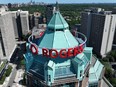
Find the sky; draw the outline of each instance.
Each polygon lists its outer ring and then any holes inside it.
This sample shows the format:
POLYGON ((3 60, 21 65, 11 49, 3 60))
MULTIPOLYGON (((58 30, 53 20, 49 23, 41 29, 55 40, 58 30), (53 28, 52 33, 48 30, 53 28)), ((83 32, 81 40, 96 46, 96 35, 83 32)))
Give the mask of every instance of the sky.
MULTIPOLYGON (((60 3, 116 3, 116 0, 33 0, 31 1, 40 2, 51 3, 55 3, 57 1, 60 3)), ((14 3, 26 3, 32 0, 0 0, 0 4, 14 3)))

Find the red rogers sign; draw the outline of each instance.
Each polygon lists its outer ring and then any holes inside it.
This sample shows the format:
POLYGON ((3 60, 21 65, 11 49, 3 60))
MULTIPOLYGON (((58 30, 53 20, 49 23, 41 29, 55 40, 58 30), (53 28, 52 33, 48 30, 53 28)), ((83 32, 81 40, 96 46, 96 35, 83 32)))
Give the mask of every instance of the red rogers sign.
MULTIPOLYGON (((52 49, 42 48, 42 55, 47 57, 54 58, 60 57, 61 58, 67 58, 75 56, 78 54, 83 52, 83 45, 80 45, 73 48, 63 49, 62 48, 59 52, 55 49, 52 49)), ((32 43, 30 49, 33 54, 38 54, 38 52, 39 52, 37 47, 33 44, 32 43)))
MULTIPOLYGON (((34 43, 33 42, 31 39, 32 39, 33 35, 31 35, 28 39, 28 40, 30 43, 31 44, 30 49, 32 53, 36 55, 40 53, 44 56, 51 58, 58 58, 56 57, 65 58, 69 58, 77 55, 78 54, 82 53, 84 48, 84 46, 87 40, 86 36, 84 34, 77 32, 78 35, 77 36, 80 34, 82 36, 83 36, 84 39, 82 43, 81 42, 79 46, 76 46, 72 48, 60 49, 60 51, 57 49, 53 49, 43 48, 39 49, 39 47, 34 43)), ((41 34, 40 37, 44 34, 42 33, 44 32, 40 33, 41 34)), ((77 38, 78 38, 78 37, 74 36, 77 38)))

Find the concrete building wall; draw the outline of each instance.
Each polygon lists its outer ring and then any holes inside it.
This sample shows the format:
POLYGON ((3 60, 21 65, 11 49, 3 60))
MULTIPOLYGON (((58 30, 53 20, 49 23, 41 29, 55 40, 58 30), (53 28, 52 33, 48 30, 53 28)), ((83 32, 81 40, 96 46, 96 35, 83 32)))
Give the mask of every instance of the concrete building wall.
POLYGON ((92 18, 91 23, 91 28, 90 33, 89 46, 93 47, 94 52, 99 55, 100 55, 101 46, 102 40, 103 31, 104 27, 105 16, 103 16, 95 14, 91 14, 91 20, 92 18))
POLYGON ((116 44, 116 25, 115 28, 115 32, 113 44, 116 44))
POLYGON ((0 26, 1 32, 3 43, 5 53, 4 57, 5 56, 9 59, 15 49, 16 46, 15 37, 13 25, 12 17, 10 12, 5 12, 1 14, 0 19, 1 23, 0 21, 0 26))
POLYGON ((35 17, 34 15, 34 24, 36 27, 39 23, 38 24, 39 20, 39 17, 35 17))
POLYGON ((47 5, 46 10, 46 19, 47 25, 51 19, 53 15, 53 5, 47 5))
POLYGON ((18 32, 17 21, 16 22, 17 18, 17 11, 12 11, 11 13, 12 17, 14 30, 15 34, 15 38, 19 38, 18 32))
POLYGON ((101 56, 102 54, 104 58, 105 54, 111 51, 114 37, 115 30, 116 22, 116 16, 114 15, 106 15, 104 27, 104 29, 102 41, 101 52, 101 56))
POLYGON ((32 31, 32 29, 35 25, 34 22, 34 16, 35 15, 31 14, 29 16, 29 27, 32 31))
POLYGON ((116 50, 116 27, 115 25, 115 30, 113 43, 112 49, 115 50, 116 50))
MULTIPOLYGON (((3 53, 1 41, 0 42, 0 57, 4 57, 3 56, 3 53)), ((0 59, 1 59, 2 58, 0 58, 0 59)))
POLYGON ((111 51, 112 47, 112 46, 114 35, 116 24, 116 16, 112 14, 105 14, 88 12, 83 12, 82 15, 81 27, 80 32, 86 35, 88 40, 87 42, 87 46, 89 46, 93 47, 93 51, 97 54, 102 56, 103 58, 107 52, 111 51))
POLYGON ((20 11, 17 11, 16 16, 18 17, 16 19, 18 31, 19 39, 23 38, 22 37, 22 31, 21 20, 20 15, 20 11))
POLYGON ((104 56, 105 56, 105 54, 107 51, 108 39, 110 34, 109 33, 110 29, 110 25, 111 15, 107 15, 106 14, 105 19, 104 23, 105 21, 104 25, 103 34, 101 47, 100 54, 104 56))
POLYGON ((6 29, 7 24, 6 26, 3 25, 5 25, 4 21, 5 23, 4 19, 5 21, 4 16, 1 16, 1 20, 0 20, 2 23, 0 27, 1 27, 1 33, 4 46, 5 53, 4 57, 5 56, 9 54, 8 49, 7 43, 6 43, 7 41, 6 36, 7 38, 6 33, 7 33, 5 27, 6 29))
POLYGON ((23 35, 26 35, 29 31, 29 15, 28 11, 21 11, 20 14, 21 23, 22 31, 23 35))
POLYGON ((81 18, 82 16, 81 23, 82 25, 80 31, 82 33, 85 35, 86 35, 87 39, 87 47, 89 44, 89 39, 90 35, 91 23, 91 16, 90 12, 85 12, 81 13, 81 18))
POLYGON ((109 37, 107 49, 107 52, 111 51, 114 37, 115 35, 115 33, 116 29, 115 31, 116 25, 116 15, 112 15, 111 18, 110 25, 111 23, 109 33, 110 34, 109 37))
POLYGON ((4 56, 3 52, 4 52, 3 40, 2 35, 1 28, 3 24, 2 17, 1 15, 0 18, 0 59, 4 56))

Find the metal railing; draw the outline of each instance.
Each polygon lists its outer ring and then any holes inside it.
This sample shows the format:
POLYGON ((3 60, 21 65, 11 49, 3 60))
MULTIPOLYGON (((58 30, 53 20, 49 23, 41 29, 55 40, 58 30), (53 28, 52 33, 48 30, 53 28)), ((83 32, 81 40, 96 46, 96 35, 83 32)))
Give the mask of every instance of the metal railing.
MULTIPOLYGON (((78 41, 79 45, 77 46, 83 46, 83 49, 85 47, 87 39, 85 35, 79 32, 77 32, 75 36, 74 36, 77 41, 78 41), (79 40, 80 40, 80 41, 79 42, 79 40)), ((30 37, 29 35, 28 42, 31 44, 33 44, 39 48, 42 49, 42 47, 38 47, 36 43, 33 42, 34 38, 36 40, 33 35, 33 33, 30 37)), ((55 50, 60 50, 64 48, 60 48, 58 49, 55 50)), ((69 49, 67 48, 65 48, 65 49, 69 49)), ((39 38, 41 38, 40 36, 39 38)), ((49 49, 48 47, 47 49, 49 49)))

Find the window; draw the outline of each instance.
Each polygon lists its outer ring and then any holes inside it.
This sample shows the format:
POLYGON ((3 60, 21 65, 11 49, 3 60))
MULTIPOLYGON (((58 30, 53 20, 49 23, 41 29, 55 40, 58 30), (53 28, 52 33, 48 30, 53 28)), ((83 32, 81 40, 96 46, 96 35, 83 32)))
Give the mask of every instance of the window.
POLYGON ((81 69, 80 74, 80 78, 82 75, 83 71, 81 69))
POLYGON ((54 31, 54 29, 47 29, 50 31, 54 31))
POLYGON ((62 77, 69 75, 73 75, 74 74, 71 68, 73 67, 67 66, 63 67, 59 67, 55 69, 55 77, 58 78, 64 76, 62 77))
POLYGON ((48 81, 51 81, 51 75, 48 75, 48 81))
POLYGON ((56 29, 56 31, 63 31, 63 29, 56 29))

